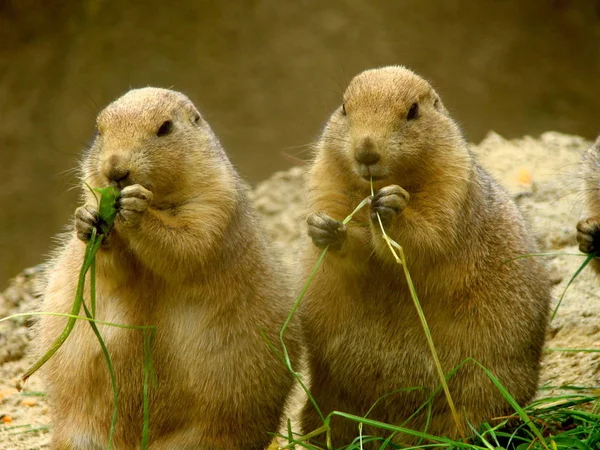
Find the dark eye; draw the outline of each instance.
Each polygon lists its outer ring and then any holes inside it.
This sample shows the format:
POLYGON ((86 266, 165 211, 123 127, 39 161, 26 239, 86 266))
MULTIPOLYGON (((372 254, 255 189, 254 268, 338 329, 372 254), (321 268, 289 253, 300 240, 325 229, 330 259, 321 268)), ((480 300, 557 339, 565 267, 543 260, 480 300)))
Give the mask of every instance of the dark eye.
POLYGON ((173 122, 169 120, 168 120, 164 122, 163 123, 157 131, 156 134, 159 138, 160 137, 167 135, 172 131, 173 127, 173 122))
POLYGON ((410 108, 407 115, 407 119, 408 121, 416 119, 418 116, 418 111, 419 111, 417 103, 413 103, 410 108))
POLYGON ((439 98, 436 98, 433 105, 434 107, 434 108, 438 109, 439 107, 439 98))
POLYGON ((342 110, 341 111, 342 115, 346 116, 347 112, 346 114, 345 104, 343 102, 342 106, 342 110))

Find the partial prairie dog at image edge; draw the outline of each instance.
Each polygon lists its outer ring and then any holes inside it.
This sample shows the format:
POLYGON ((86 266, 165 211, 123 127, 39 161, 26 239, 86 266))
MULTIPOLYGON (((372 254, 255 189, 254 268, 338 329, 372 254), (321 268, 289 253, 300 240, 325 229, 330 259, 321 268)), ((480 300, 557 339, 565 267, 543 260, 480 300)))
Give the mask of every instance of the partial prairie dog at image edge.
MULTIPOLYGON (((585 216, 577 223, 577 237, 580 251, 588 254, 600 252, 600 135, 595 143, 583 154, 581 161, 581 178, 583 179, 585 187, 585 206, 586 204, 585 216)), ((600 259, 594 258, 590 262, 593 269, 600 275, 600 259)))
MULTIPOLYGON (((83 182, 94 188, 112 185, 120 189, 119 208, 114 227, 96 256, 96 320, 116 323, 157 327, 152 352, 157 385, 150 388, 150 449, 264 449, 272 439, 268 433, 277 431, 282 410, 293 383, 292 376, 275 357, 260 334, 261 330, 274 343, 292 305, 291 283, 256 216, 243 183, 229 161, 218 140, 191 101, 181 93, 159 88, 134 89, 106 107, 97 117, 97 136, 82 161, 82 206, 76 212, 73 230, 65 234, 46 270, 42 299, 43 311, 69 312, 87 240, 93 227, 99 226, 95 200, 83 182)), ((52 449, 100 449, 107 445, 113 405, 111 385, 101 349, 89 325, 79 321, 65 344, 44 367, 53 426, 52 449)), ((118 416, 113 448, 137 448, 141 444, 142 424, 142 334, 136 330, 97 325, 112 356, 119 396, 118 416)), ((47 316, 40 319, 38 352, 47 349, 64 327, 64 318, 47 316)), ((291 358, 295 361, 300 353, 299 327, 294 320, 288 329, 286 343, 291 358)))

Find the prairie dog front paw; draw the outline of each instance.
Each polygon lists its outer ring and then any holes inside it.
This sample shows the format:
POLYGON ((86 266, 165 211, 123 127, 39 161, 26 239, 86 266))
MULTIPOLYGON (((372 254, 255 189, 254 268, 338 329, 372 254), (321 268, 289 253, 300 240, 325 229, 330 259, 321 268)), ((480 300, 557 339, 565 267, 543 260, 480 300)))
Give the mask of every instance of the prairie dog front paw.
POLYGON ((370 213, 371 219, 374 225, 379 226, 379 222, 377 217, 378 213, 384 226, 389 225, 396 216, 402 212, 407 205, 410 197, 408 192, 399 186, 397 185, 390 185, 381 189, 372 197, 370 205, 371 211, 370 213))
POLYGON ((89 241, 94 227, 99 233, 101 221, 97 208, 91 205, 83 205, 85 206, 78 207, 75 212, 75 228, 78 238, 85 243, 89 241))
POLYGON ((577 225, 577 239, 580 251, 584 253, 589 254, 600 251, 600 218, 596 217, 580 220, 577 225))
POLYGON ((329 248, 333 250, 340 250, 346 237, 346 226, 341 222, 332 218, 327 214, 323 212, 318 212, 316 213, 312 213, 307 217, 308 229, 308 233, 316 247, 323 248, 329 245, 329 248))
POLYGON ((153 198, 152 192, 138 184, 124 187, 118 199, 119 212, 124 224, 130 227, 134 227, 140 224, 142 216, 147 210, 149 205, 153 198))

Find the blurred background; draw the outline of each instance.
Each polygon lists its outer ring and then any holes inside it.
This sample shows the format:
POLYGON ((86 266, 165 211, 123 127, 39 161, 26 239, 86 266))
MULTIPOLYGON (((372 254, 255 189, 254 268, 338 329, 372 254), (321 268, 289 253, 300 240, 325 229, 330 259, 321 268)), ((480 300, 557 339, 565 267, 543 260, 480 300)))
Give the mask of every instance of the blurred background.
POLYGON ((339 105, 343 90, 353 76, 366 68, 402 63, 430 80, 455 118, 460 122, 469 141, 479 142, 490 129, 510 138, 552 130, 581 135, 590 139, 600 132, 600 0, 413 1, 329 0, 178 1, 111 2, 104 0, 0 0, 0 287, 24 268, 42 261, 52 247, 52 238, 70 219, 77 203, 75 167, 81 150, 92 136, 95 116, 104 106, 130 88, 151 85, 182 90, 194 101, 222 141, 235 165, 246 179, 254 183, 311 157, 307 145, 314 140, 331 111, 339 105))

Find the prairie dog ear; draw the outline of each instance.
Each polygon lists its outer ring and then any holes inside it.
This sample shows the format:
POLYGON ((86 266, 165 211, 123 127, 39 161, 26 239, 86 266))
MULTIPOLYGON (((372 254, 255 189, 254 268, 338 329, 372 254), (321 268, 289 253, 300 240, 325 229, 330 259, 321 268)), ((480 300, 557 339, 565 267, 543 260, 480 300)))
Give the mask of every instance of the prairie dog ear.
POLYGON ((202 118, 199 112, 194 105, 190 102, 185 105, 186 116, 193 125, 198 125, 202 122, 202 118))
POLYGON ((443 114, 448 116, 449 114, 447 110, 443 104, 440 98, 437 94, 435 94, 433 106, 434 106, 434 108, 443 114))

